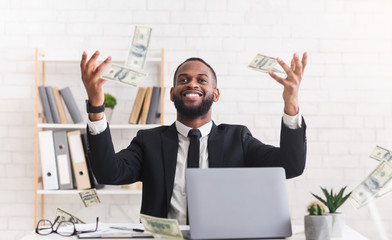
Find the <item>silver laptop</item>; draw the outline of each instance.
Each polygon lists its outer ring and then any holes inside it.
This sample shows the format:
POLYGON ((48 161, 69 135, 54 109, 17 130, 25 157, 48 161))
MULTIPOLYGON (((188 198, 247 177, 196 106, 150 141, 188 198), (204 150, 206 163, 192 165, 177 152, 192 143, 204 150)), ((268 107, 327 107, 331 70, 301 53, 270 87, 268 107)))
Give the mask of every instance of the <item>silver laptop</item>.
POLYGON ((193 239, 217 239, 250 238, 285 238, 292 235, 291 224, 287 194, 285 172, 283 168, 225 168, 193 169, 186 169, 186 185, 188 200, 188 213, 189 217, 190 233, 187 237, 193 239))

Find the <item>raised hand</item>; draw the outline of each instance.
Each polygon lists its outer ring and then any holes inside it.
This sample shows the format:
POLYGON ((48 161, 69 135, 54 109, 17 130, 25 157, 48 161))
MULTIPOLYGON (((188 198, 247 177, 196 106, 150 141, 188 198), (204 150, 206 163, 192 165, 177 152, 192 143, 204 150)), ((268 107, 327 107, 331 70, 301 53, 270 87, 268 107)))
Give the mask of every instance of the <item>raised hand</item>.
POLYGON ((87 62, 87 53, 83 52, 81 61, 80 65, 81 69, 81 77, 85 87, 88 97, 89 101, 92 106, 101 106, 104 102, 104 98, 103 85, 106 81, 100 77, 101 73, 106 66, 111 60, 111 57, 106 58, 105 61, 100 64, 96 61, 99 55, 99 51, 96 51, 87 62))
POLYGON ((291 64, 290 68, 281 58, 277 58, 278 63, 280 64, 286 73, 287 77, 285 78, 280 77, 271 71, 268 73, 271 77, 284 86, 283 94, 283 99, 285 104, 284 109, 285 113, 291 116, 295 116, 298 112, 298 96, 299 88, 303 75, 307 63, 307 59, 308 55, 306 51, 303 55, 301 60, 297 53, 294 53, 293 59, 291 60, 291 64))

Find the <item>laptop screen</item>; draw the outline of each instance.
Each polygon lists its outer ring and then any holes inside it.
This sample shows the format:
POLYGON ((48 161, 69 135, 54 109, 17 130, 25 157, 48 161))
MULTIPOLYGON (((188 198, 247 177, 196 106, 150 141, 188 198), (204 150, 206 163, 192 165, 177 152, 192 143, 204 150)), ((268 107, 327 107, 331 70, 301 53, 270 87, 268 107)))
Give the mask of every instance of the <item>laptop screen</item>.
POLYGON ((277 238, 288 237, 292 235, 291 225, 286 184, 285 172, 283 168, 211 168, 209 169, 186 169, 186 185, 188 200, 188 209, 191 238, 197 239, 226 238, 277 238))

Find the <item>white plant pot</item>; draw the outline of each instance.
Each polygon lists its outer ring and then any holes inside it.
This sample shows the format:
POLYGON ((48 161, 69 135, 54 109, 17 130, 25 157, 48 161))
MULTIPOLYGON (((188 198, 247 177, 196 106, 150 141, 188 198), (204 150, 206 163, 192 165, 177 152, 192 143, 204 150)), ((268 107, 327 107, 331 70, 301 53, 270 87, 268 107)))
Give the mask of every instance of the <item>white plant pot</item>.
POLYGON ((106 117, 106 121, 110 123, 111 121, 113 110, 112 108, 105 108, 104 112, 106 117))
POLYGON ((328 215, 305 215, 304 219, 305 225, 305 232, 306 240, 330 240, 331 238, 330 231, 331 233, 332 221, 332 216, 328 215))
POLYGON ((345 215, 342 213, 331 213, 333 214, 328 214, 332 216, 332 222, 331 237, 343 237, 343 231, 345 224, 345 215))

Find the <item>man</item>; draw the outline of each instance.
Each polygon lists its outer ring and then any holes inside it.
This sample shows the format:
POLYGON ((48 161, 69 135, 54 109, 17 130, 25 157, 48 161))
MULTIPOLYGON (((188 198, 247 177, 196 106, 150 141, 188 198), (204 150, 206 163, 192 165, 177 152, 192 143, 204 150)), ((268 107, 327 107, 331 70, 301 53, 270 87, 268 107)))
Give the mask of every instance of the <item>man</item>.
POLYGON ((294 54, 290 67, 278 58, 278 62, 287 74, 287 78, 282 78, 270 72, 270 76, 283 85, 284 114, 282 124, 280 144, 279 148, 264 144, 253 137, 245 126, 223 124, 216 126, 212 120, 212 103, 218 101, 220 94, 217 84, 217 79, 213 68, 201 59, 197 58, 190 58, 180 65, 176 70, 170 96, 177 110, 177 121, 170 126, 163 126, 146 130, 140 130, 127 148, 115 154, 112 143, 109 126, 106 122, 103 110, 104 96, 102 87, 106 80, 99 78, 103 69, 111 61, 109 56, 101 65, 96 62, 99 53, 97 50, 87 62, 87 53, 83 53, 81 64, 82 79, 88 95, 89 106, 94 113, 89 113, 88 133, 91 166, 98 181, 104 184, 128 184, 137 181, 143 181, 143 191, 141 213, 159 217, 178 219, 180 224, 186 224, 186 211, 185 170, 186 166, 206 168, 212 167, 272 167, 279 166, 285 169, 287 179, 301 175, 305 167, 306 147, 305 124, 299 111, 298 100, 298 92, 307 60, 307 53, 303 53, 302 62, 298 55, 294 54), (198 129, 201 136, 188 136, 191 129, 198 129))

